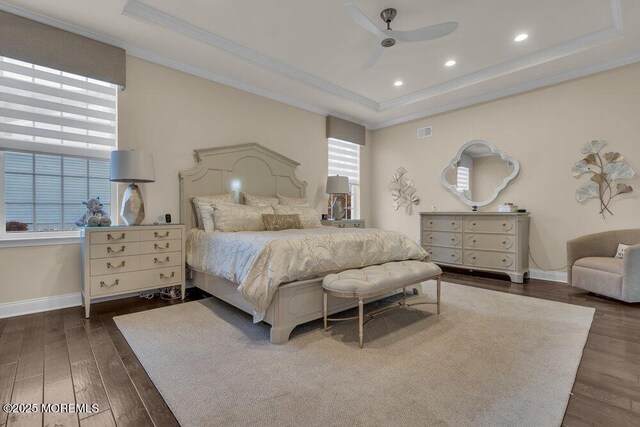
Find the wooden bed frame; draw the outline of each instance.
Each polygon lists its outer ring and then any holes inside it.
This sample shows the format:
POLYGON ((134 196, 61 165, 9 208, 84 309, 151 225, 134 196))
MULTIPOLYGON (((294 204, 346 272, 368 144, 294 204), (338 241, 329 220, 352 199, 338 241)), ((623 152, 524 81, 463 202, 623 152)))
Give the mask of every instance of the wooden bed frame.
MULTIPOLYGON (((194 150, 196 164, 192 170, 180 171, 180 217, 187 231, 196 226, 196 220, 190 197, 201 195, 212 195, 236 191, 239 198, 241 192, 265 196, 279 195, 294 197, 306 197, 306 183, 297 179, 294 172, 299 163, 255 143, 194 150)), ((287 342, 290 334, 296 326, 323 317, 323 291, 321 285, 323 277, 313 277, 308 279, 291 282, 280 285, 267 311, 263 321, 271 325, 270 338, 273 345, 287 342)), ((194 285, 220 299, 252 315, 253 309, 237 290, 238 285, 224 278, 203 272, 194 271, 194 285)), ((328 313, 332 314, 357 306, 356 301, 339 298, 330 298, 328 302, 328 313)), ((393 293, 366 300, 367 302, 383 298, 393 293)))

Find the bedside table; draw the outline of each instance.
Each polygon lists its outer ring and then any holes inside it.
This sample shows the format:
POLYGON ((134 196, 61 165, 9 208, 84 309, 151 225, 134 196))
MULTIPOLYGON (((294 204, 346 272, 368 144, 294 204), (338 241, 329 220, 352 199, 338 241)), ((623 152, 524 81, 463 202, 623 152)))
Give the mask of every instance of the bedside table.
POLYGON ((365 228, 365 221, 362 219, 348 219, 344 220, 321 220, 322 225, 335 227, 342 228, 365 228))
POLYGON ((181 286, 183 300, 185 293, 185 281, 184 226, 179 224, 165 224, 167 225, 95 227, 86 227, 81 229, 81 234, 83 281, 83 300, 86 318, 89 317, 91 300, 101 297, 111 296, 172 286, 181 286))

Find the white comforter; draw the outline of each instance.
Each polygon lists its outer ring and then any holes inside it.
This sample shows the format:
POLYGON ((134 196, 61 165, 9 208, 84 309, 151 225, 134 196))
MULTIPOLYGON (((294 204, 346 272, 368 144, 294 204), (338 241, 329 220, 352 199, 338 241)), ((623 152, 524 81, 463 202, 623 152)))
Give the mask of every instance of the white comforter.
POLYGON ((270 232, 206 232, 195 229, 190 232, 187 239, 187 262, 193 269, 222 277, 239 284, 238 290, 255 310, 254 321, 261 321, 279 285, 288 282, 330 272, 400 260, 424 258, 427 254, 419 245, 400 233, 375 229, 341 229, 332 227, 270 232))

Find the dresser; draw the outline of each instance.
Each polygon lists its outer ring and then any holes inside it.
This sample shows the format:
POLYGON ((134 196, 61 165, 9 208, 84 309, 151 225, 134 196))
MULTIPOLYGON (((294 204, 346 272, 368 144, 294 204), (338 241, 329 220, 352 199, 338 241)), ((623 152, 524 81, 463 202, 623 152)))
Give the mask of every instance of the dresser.
POLYGON ((86 317, 89 317, 91 301, 97 298, 105 297, 171 286, 181 286, 183 299, 185 294, 185 284, 184 225, 169 225, 144 226, 84 227, 81 231, 83 282, 83 300, 86 317))
POLYGON ((341 228, 365 228, 365 221, 362 219, 345 219, 343 220, 322 220, 322 225, 327 226, 331 226, 341 228))
POLYGON ((420 213, 421 244, 436 264, 473 270, 508 274, 512 282, 522 283, 529 273, 529 213, 433 212, 420 213))

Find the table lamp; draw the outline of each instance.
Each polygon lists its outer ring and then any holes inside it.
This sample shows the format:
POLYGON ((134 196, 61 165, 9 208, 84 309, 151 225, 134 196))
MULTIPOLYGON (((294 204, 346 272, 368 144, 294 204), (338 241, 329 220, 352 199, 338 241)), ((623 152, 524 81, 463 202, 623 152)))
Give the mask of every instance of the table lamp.
POLYGON ((144 205, 142 195, 140 189, 135 183, 147 183, 155 181, 155 172, 153 158, 152 154, 147 152, 131 150, 116 150, 111 152, 110 173, 110 181, 115 182, 130 183, 125 191, 122 199, 120 216, 126 225, 137 225, 141 224, 145 216, 144 205))
POLYGON ((326 194, 330 194, 333 198, 331 205, 331 214, 330 219, 335 221, 335 204, 337 199, 336 195, 346 194, 350 193, 348 177, 344 176, 334 175, 336 176, 328 176, 326 184, 326 194))

